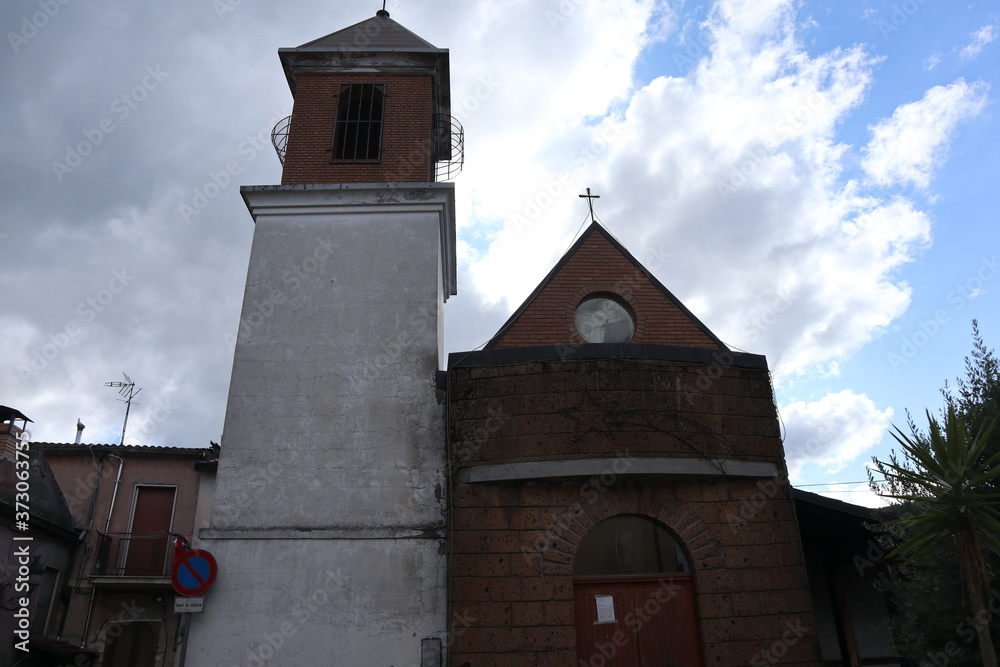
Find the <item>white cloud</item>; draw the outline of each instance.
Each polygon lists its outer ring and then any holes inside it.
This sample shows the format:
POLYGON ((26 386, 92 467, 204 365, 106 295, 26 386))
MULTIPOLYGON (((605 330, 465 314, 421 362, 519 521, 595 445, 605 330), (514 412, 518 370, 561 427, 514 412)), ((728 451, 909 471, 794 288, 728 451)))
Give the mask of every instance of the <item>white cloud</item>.
POLYGON ((784 446, 791 480, 794 484, 805 466, 812 464, 824 467, 827 472, 837 472, 841 470, 879 442, 888 428, 893 412, 891 408, 880 411, 873 401, 864 394, 856 394, 849 390, 844 390, 837 393, 828 394, 819 400, 811 402, 798 401, 782 407, 780 412, 785 428, 784 446))
MULTIPOLYGON (((453 112, 466 128, 466 168, 456 184, 459 237, 459 295, 449 300, 446 316, 447 350, 468 350, 490 337, 565 250, 587 214, 577 194, 594 187, 597 214, 623 243, 725 341, 767 356, 779 378, 820 371, 828 374, 908 308, 911 289, 898 275, 930 240, 930 218, 919 206, 844 177, 859 156, 839 133, 854 113, 863 113, 877 59, 860 46, 812 53, 798 39, 797 1, 723 0, 710 11, 658 0, 580 1, 445 0, 389 5, 395 19, 432 43, 450 49, 453 112), (686 74, 639 81, 642 72, 686 74), (690 28, 681 40, 678 21, 690 28)), ((369 17, 374 10, 339 2, 332 8, 309 0, 293 15, 267 3, 243 3, 221 17, 206 3, 128 3, 112 0, 103 11, 57 16, 21 53, 4 86, 15 103, 0 109, 9 132, 0 137, 2 184, 9 215, 0 286, 19 297, 16 320, 2 338, 12 362, 0 369, 0 378, 15 394, 9 403, 31 415, 43 438, 72 438, 78 415, 88 424, 88 434, 120 432, 121 407, 101 384, 125 370, 147 390, 132 418, 148 425, 148 443, 201 445, 220 436, 236 331, 253 229, 237 185, 278 183, 281 169, 266 140, 276 112, 286 113, 292 99, 274 53, 369 17), (146 66, 160 65, 170 76, 104 140, 82 166, 58 183, 50 166, 109 114, 110 103, 141 81, 146 66), (78 305, 105 288, 115 268, 133 271, 137 278, 86 326, 86 332, 30 382, 21 381, 16 366, 79 316, 78 305), (240 171, 199 216, 185 224, 178 209, 235 160, 240 171), (157 423, 152 411, 161 400, 177 404, 172 418, 157 423), (249 156, 239 149, 263 131, 263 148, 249 156)), ((896 38, 874 47, 895 54, 896 38)), ((10 24, 20 23, 21 11, 9 5, 10 24)))
POLYGON ((928 187, 933 173, 945 160, 951 138, 959 122, 977 116, 986 105, 988 86, 981 82, 969 84, 960 79, 950 85, 931 88, 920 101, 899 106, 890 118, 870 127, 872 138, 865 149, 862 167, 874 183, 883 186, 910 184, 924 188, 928 187))
MULTIPOLYGON (((930 218, 905 198, 878 198, 842 176, 849 151, 836 137, 837 126, 864 101, 877 60, 858 47, 811 56, 796 41, 796 19, 791 2, 748 3, 720 2, 707 24, 710 34, 707 52, 686 77, 659 77, 634 92, 621 114, 611 115, 595 126, 579 118, 553 130, 547 144, 535 150, 540 157, 518 167, 529 176, 512 195, 510 182, 494 190, 490 211, 505 223, 485 252, 470 263, 466 291, 472 281, 476 299, 510 313, 563 253, 587 212, 575 195, 590 185, 603 197, 595 205, 599 216, 656 276, 727 342, 743 349, 767 354, 778 374, 836 373, 837 362, 851 355, 904 312, 910 301, 910 288, 894 276, 930 242, 930 218)), ((643 34, 639 24, 632 26, 632 35, 643 34)))
POLYGON ((970 35, 972 41, 967 45, 962 48, 959 52, 960 57, 964 60, 969 60, 978 56, 985 46, 994 41, 996 38, 995 26, 991 24, 982 27, 970 35))

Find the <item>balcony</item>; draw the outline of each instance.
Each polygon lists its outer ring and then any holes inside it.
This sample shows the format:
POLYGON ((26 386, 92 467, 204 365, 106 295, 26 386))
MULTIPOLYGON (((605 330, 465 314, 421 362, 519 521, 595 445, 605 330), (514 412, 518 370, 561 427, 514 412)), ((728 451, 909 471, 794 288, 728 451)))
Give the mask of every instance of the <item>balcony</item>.
MULTIPOLYGON (((453 180, 464 168, 464 129, 457 119, 445 114, 434 114, 432 118, 431 133, 431 141, 432 160, 434 164, 434 182, 442 182, 453 180)), ((271 133, 271 139, 280 162, 284 166, 290 127, 291 115, 277 122, 271 133)))
POLYGON ((272 130, 271 135, 272 143, 277 153, 280 163, 284 166, 291 118, 291 114, 277 122, 272 130))
POLYGON ((164 531, 150 533, 107 533, 99 532, 94 566, 90 578, 93 583, 98 584, 110 585, 121 588, 138 586, 145 587, 170 587, 171 566, 174 550, 173 546, 175 535, 164 531))
POLYGON ((442 114, 434 114, 432 125, 432 158, 434 162, 435 182, 445 182, 453 179, 461 172, 464 165, 464 130, 461 124, 453 117, 442 114))

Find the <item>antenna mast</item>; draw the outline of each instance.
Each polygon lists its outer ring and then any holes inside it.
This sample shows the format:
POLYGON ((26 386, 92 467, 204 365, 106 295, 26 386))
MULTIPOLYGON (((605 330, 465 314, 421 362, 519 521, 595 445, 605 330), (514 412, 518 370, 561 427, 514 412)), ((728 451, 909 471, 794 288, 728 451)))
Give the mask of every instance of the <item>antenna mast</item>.
POLYGON ((128 375, 123 372, 124 382, 120 381, 106 382, 104 386, 110 387, 119 388, 119 393, 123 398, 117 399, 126 403, 126 409, 121 438, 120 445, 124 446, 124 441, 128 417, 132 401, 143 389, 135 389, 135 384, 128 375))

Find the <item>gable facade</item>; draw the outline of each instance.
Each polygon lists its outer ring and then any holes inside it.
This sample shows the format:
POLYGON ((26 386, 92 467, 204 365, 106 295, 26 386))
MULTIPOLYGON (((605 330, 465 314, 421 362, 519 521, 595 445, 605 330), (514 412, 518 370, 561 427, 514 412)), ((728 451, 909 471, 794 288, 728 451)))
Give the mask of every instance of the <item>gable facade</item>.
POLYGON ((483 352, 451 354, 447 382, 451 473, 449 555, 451 665, 622 665, 699 664, 740 667, 750 664, 818 665, 819 655, 806 571, 785 469, 783 450, 766 362, 762 356, 731 352, 599 227, 591 227, 483 352), (605 549, 615 555, 607 573, 580 567, 580 544, 605 522, 635 516, 665 530, 681 553, 669 564, 630 570, 629 559, 651 547, 647 533, 621 528, 605 549), (585 343, 571 322, 574 309, 593 295, 612 295, 628 307, 635 321, 633 337, 626 343, 585 343))

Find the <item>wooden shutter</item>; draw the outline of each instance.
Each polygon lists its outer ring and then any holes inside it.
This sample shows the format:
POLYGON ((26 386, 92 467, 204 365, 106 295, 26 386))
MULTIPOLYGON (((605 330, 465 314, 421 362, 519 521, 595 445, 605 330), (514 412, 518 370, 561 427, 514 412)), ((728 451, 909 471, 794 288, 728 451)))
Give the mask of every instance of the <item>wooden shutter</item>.
POLYGON ((125 576, 166 576, 166 558, 169 539, 166 533, 171 529, 175 492, 175 487, 138 486, 136 490, 136 497, 133 513, 125 571, 125 576))

